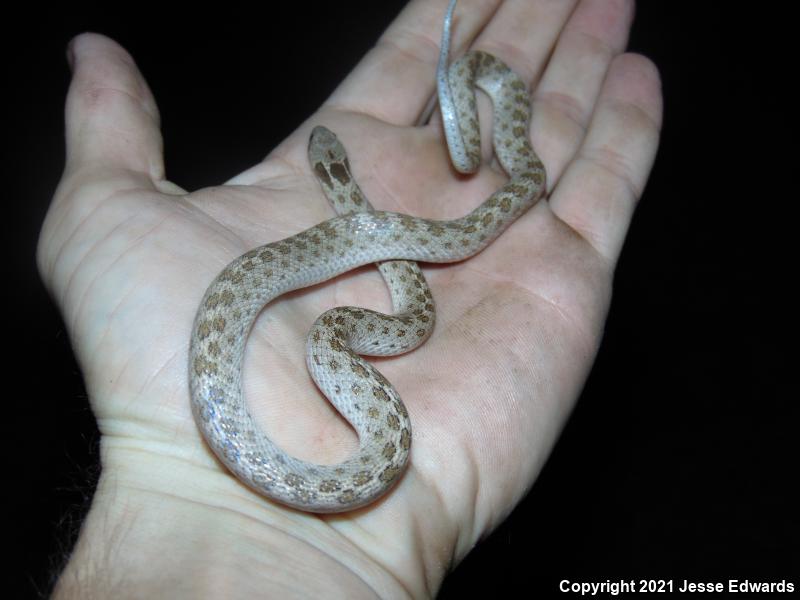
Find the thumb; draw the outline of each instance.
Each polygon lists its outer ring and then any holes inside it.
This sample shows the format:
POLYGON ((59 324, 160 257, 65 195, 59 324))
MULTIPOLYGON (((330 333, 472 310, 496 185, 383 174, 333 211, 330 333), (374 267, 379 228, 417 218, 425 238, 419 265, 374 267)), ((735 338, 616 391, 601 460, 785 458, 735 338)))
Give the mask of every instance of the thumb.
POLYGON ((156 182, 164 179, 163 155, 158 110, 147 84, 130 55, 114 41, 100 34, 86 33, 73 38, 68 48, 68 57, 73 70, 73 76, 67 97, 66 116, 67 161, 66 174, 89 171, 108 183, 109 177, 136 178, 140 186, 144 181, 156 182))

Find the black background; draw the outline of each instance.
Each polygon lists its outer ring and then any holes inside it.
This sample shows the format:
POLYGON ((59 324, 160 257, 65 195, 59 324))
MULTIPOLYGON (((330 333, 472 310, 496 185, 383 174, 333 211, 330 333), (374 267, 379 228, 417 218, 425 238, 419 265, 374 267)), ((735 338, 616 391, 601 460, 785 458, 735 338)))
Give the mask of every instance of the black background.
MULTIPOLYGON (((796 223, 796 132, 790 131, 798 95, 786 84, 798 76, 789 15, 768 4, 709 3, 640 2, 629 48, 652 58, 661 69, 666 103, 662 146, 617 269, 614 299, 601 351, 579 404, 535 487, 518 509, 445 580, 442 599, 485 590, 504 595, 517 588, 533 594, 556 590, 560 580, 593 581, 637 578, 798 580, 797 503, 790 491, 797 474, 797 392, 788 383, 792 282, 798 273, 793 257, 796 223)), ((97 431, 59 314, 39 282, 33 258, 38 231, 63 165, 63 103, 69 78, 63 48, 74 34, 91 29, 114 37, 133 54, 152 87, 161 109, 169 178, 188 189, 219 183, 256 162, 306 118, 373 44, 404 3, 384 0, 237 9, 226 5, 166 13, 166 4, 66 13, 27 8, 4 27, 5 181, 12 182, 5 198, 3 283, 5 372, 4 475, 11 556, 4 562, 20 598, 44 593, 69 547, 97 473, 97 431)))

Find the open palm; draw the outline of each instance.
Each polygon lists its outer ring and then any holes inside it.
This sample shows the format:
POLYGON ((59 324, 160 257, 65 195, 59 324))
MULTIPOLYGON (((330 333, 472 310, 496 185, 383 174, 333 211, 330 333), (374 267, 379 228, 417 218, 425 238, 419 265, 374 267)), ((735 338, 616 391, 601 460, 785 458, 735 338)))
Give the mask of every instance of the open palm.
MULTIPOLYGON (((110 39, 84 34, 73 42, 74 75, 67 106, 68 162, 40 238, 39 266, 66 320, 101 430, 104 469, 92 513, 123 519, 109 499, 124 495, 146 515, 156 503, 179 512, 185 529, 214 518, 248 523, 248 544, 269 546, 274 553, 300 538, 314 553, 323 582, 341 569, 377 590, 390 591, 398 581, 415 595, 435 590, 451 557, 459 558, 510 511, 532 484, 582 386, 598 346, 610 297, 613 270, 635 203, 646 180, 657 144, 660 108, 657 73, 645 58, 623 53, 632 11, 629 3, 586 2, 459 4, 454 35, 454 53, 477 47, 499 56, 531 84, 533 99, 532 142, 548 170, 550 201, 538 203, 485 251, 462 264, 424 267, 436 301, 438 321, 432 338, 414 353, 375 362, 404 398, 415 430, 409 470, 394 490, 376 504, 337 517, 298 514, 259 497, 228 474, 204 444, 191 418, 186 357, 193 317, 207 285, 230 260, 256 246, 287 237, 334 216, 305 158, 309 130, 320 123, 335 131, 347 149, 356 179, 376 208, 434 218, 462 217, 500 186, 506 176, 491 162, 490 109, 482 110, 484 165, 475 177, 457 177, 449 163, 437 115, 426 126, 415 126, 433 97, 438 40, 445 2, 411 2, 375 47, 321 109, 263 161, 222 186, 187 193, 165 179, 156 105, 128 54, 110 39), (323 556, 337 556, 326 577, 323 556)), ((375 268, 367 268, 284 297, 267 306, 250 337, 245 367, 245 393, 255 416, 271 436, 291 454, 324 464, 341 460, 356 447, 355 435, 313 387, 304 367, 304 336, 319 313, 339 304, 389 311, 388 294, 375 268)), ((249 553, 228 525, 217 528, 231 557, 249 553)), ((138 532, 131 543, 144 543, 149 534, 138 532)))

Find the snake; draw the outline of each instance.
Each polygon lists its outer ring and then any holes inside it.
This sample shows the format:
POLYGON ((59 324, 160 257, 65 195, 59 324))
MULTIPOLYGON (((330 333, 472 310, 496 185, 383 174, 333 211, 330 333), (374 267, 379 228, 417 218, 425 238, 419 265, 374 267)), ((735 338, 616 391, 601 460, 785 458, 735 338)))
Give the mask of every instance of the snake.
POLYGON ((496 56, 473 49, 449 65, 449 50, 455 0, 451 0, 445 15, 436 78, 442 125, 453 168, 460 173, 473 173, 480 167, 481 147, 475 90, 480 89, 491 98, 493 107, 492 139, 495 156, 509 180, 463 218, 436 220, 373 209, 356 182, 344 147, 333 132, 319 125, 310 134, 308 153, 310 167, 338 215, 285 239, 264 244, 235 259, 218 274, 204 294, 194 320, 189 347, 189 383, 192 411, 197 427, 216 456, 238 480, 267 499, 309 513, 342 513, 369 505, 393 488, 402 477, 409 461, 412 436, 410 415, 394 386, 362 356, 394 356, 419 347, 431 334, 436 313, 431 291, 417 262, 448 263, 462 261, 483 250, 544 195, 546 184, 545 168, 529 142, 531 101, 525 81, 496 56), (306 346, 306 366, 317 387, 358 434, 359 446, 352 456, 336 464, 316 464, 292 456, 275 443, 254 420, 243 393, 242 372, 246 341, 257 317, 272 300, 291 291, 315 285, 369 264, 376 264, 391 294, 392 315, 357 307, 336 307, 322 314, 311 327, 306 346))

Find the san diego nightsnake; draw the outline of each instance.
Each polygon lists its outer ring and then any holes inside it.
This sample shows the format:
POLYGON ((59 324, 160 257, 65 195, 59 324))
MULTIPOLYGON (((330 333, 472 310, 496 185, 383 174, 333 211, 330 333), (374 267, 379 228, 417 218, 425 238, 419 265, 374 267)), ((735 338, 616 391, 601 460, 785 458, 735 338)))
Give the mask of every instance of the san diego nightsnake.
POLYGON ((455 0, 451 0, 445 20, 437 77, 440 107, 451 159, 458 172, 475 172, 480 162, 480 137, 474 88, 478 87, 493 101, 493 142, 496 158, 510 176, 509 181, 465 217, 447 221, 430 220, 372 209, 356 184, 343 148, 333 133, 319 126, 312 132, 309 150, 311 166, 339 216, 288 238, 253 249, 229 264, 209 286, 197 312, 191 337, 189 373, 192 408, 198 427, 215 454, 242 482, 271 499, 302 510, 314 512, 343 512, 368 504, 386 492, 399 479, 409 459, 412 422, 395 388, 359 354, 385 356, 406 352, 422 343, 431 332, 434 316, 433 299, 416 261, 443 263, 460 261, 480 252, 541 197, 545 189, 545 169, 529 143, 530 99, 525 82, 495 56, 474 50, 447 67, 451 24, 455 0), (340 464, 320 465, 293 458, 270 440, 254 422, 243 396, 241 375, 246 339, 261 308, 282 294, 322 282, 369 263, 378 263, 391 294, 395 315, 385 315, 365 308, 345 307, 328 311, 313 324, 307 343, 307 365, 316 385, 359 434, 359 451, 340 464))

